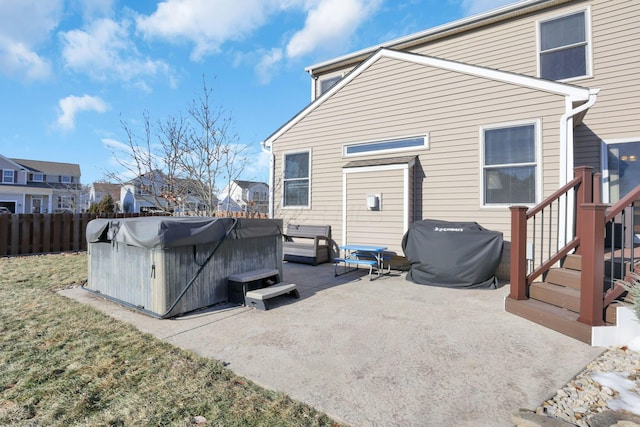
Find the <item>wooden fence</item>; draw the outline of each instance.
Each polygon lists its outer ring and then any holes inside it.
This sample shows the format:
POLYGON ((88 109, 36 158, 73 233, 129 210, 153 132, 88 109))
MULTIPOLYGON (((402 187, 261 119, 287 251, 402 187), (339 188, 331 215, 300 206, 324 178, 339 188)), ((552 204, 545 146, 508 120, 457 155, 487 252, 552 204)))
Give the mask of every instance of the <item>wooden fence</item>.
MULTIPOLYGON (((83 251, 87 249, 86 236, 86 227, 89 221, 96 218, 125 218, 145 216, 150 216, 150 214, 105 214, 83 213, 79 214, 61 213, 59 214, 0 214, 0 256, 8 256, 64 252, 71 251, 83 251)), ((230 213, 229 216, 251 218, 268 218, 263 214, 230 213)), ((217 212, 215 216, 223 217, 228 215, 223 212, 217 212)))

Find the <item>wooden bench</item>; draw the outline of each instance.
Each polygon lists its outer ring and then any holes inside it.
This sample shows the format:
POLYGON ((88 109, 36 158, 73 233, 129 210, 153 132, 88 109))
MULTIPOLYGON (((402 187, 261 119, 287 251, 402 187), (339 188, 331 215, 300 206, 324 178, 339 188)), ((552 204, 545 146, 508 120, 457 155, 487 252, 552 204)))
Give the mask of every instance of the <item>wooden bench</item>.
POLYGON ((294 298, 299 298, 299 293, 295 284, 290 284, 281 283, 267 287, 246 292, 245 299, 245 306, 252 307, 259 309, 264 310, 269 310, 268 300, 284 294, 288 294, 294 298))
POLYGON ((327 225, 326 226, 314 225, 304 225, 288 224, 286 232, 283 236, 284 237, 283 248, 283 259, 286 261, 311 264, 314 266, 321 263, 329 262, 330 258, 331 226, 327 225))

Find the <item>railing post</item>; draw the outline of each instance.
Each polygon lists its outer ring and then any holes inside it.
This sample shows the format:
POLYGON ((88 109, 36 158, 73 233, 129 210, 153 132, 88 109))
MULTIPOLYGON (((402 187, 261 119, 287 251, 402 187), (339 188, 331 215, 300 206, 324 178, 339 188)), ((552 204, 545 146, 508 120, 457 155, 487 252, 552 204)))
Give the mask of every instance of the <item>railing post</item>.
POLYGON ((604 302, 604 245, 605 211, 609 205, 590 203, 578 206, 578 213, 583 229, 590 231, 583 233, 580 237, 582 252, 582 267, 580 297, 580 313, 578 321, 593 326, 600 326, 604 324, 603 318, 604 302))
MULTIPOLYGON (((578 212, 581 206, 586 203, 593 203, 593 168, 589 166, 579 166, 574 168, 574 174, 576 178, 580 178, 581 182, 577 189, 575 198, 576 202, 575 211, 575 236, 579 238, 582 234, 581 228, 583 225, 580 216, 578 212)), ((576 254, 582 254, 582 246, 579 246, 576 251, 576 254)))
POLYGON ((526 240, 527 236, 526 221, 526 216, 528 208, 525 206, 511 206, 511 242, 510 265, 510 291, 509 298, 520 300, 524 300, 528 298, 527 293, 526 272, 526 240))

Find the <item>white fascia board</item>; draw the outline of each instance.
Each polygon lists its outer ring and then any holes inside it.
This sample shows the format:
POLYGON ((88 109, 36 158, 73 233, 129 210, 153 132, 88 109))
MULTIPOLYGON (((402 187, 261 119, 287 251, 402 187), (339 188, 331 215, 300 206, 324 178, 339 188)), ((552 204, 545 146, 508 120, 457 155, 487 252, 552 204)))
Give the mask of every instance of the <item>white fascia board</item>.
POLYGON ((590 89, 581 87, 493 69, 416 54, 386 49, 381 49, 359 65, 330 89, 324 93, 263 142, 269 146, 278 138, 321 105, 328 99, 382 58, 389 58, 418 64, 465 74, 553 93, 567 97, 573 102, 588 101, 590 89))
POLYGON ((466 25, 473 24, 534 5, 541 3, 549 2, 549 0, 522 0, 507 5, 451 22, 432 28, 405 36, 367 48, 319 63, 305 68, 305 71, 312 75, 314 69, 320 68, 354 58, 362 55, 371 54, 381 48, 391 48, 409 42, 466 26, 466 25))
POLYGON ((530 88, 569 97, 573 101, 585 101, 589 99, 589 89, 581 87, 514 73, 507 72, 468 64, 415 54, 389 50, 383 50, 385 57, 397 59, 460 73, 530 88))

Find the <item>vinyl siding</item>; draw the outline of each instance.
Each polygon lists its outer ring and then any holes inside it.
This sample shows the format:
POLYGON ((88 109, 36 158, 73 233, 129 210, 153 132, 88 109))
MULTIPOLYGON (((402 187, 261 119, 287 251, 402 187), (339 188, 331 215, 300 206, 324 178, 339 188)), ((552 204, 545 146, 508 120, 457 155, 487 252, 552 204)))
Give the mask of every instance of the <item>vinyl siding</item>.
MULTIPOLYGON (((349 161, 356 159, 394 157, 388 154, 343 158, 342 145, 385 139, 429 134, 430 149, 412 152, 419 156, 412 185, 416 188, 414 212, 420 213, 415 219, 431 218, 449 220, 477 221, 486 227, 501 231, 509 238, 509 210, 505 208, 481 208, 480 191, 480 126, 523 121, 540 120, 544 144, 540 151, 543 158, 543 196, 557 190, 559 179, 559 117, 564 111, 564 97, 480 78, 387 58, 383 58, 274 141, 276 186, 275 213, 286 222, 305 222, 311 224, 331 224, 334 240, 342 237, 342 168, 349 161), (311 209, 281 209, 282 152, 312 148, 311 209)), ((395 229, 391 234, 377 237, 377 243, 397 248, 403 233, 395 229)), ((397 184, 385 173, 383 183, 397 184)), ((366 206, 364 198, 356 203, 366 206)), ((402 227, 402 216, 396 219, 402 227)), ((404 151, 396 156, 410 154, 404 151)), ((383 195, 383 207, 387 204, 383 195)))
MULTIPOLYGON (((640 113, 640 86, 637 82, 637 70, 640 63, 640 32, 636 23, 640 21, 640 2, 625 0, 601 0, 585 1, 577 0, 562 6, 557 6, 528 14, 502 22, 432 41, 406 51, 533 76, 537 76, 537 47, 536 42, 537 22, 591 7, 592 77, 570 80, 571 84, 601 89, 596 104, 589 110, 584 119, 584 123, 578 126, 575 131, 574 161, 576 166, 587 165, 600 169, 600 149, 602 140, 640 137, 640 120, 636 120, 640 113)), ((412 97, 407 96, 407 105, 413 101, 412 97)), ((351 66, 343 68, 340 72, 351 70, 351 66)), ((402 80, 405 76, 399 74, 395 79, 402 80)), ((444 78, 442 91, 448 83, 444 78)), ((434 120, 443 116, 433 115, 434 120)))

